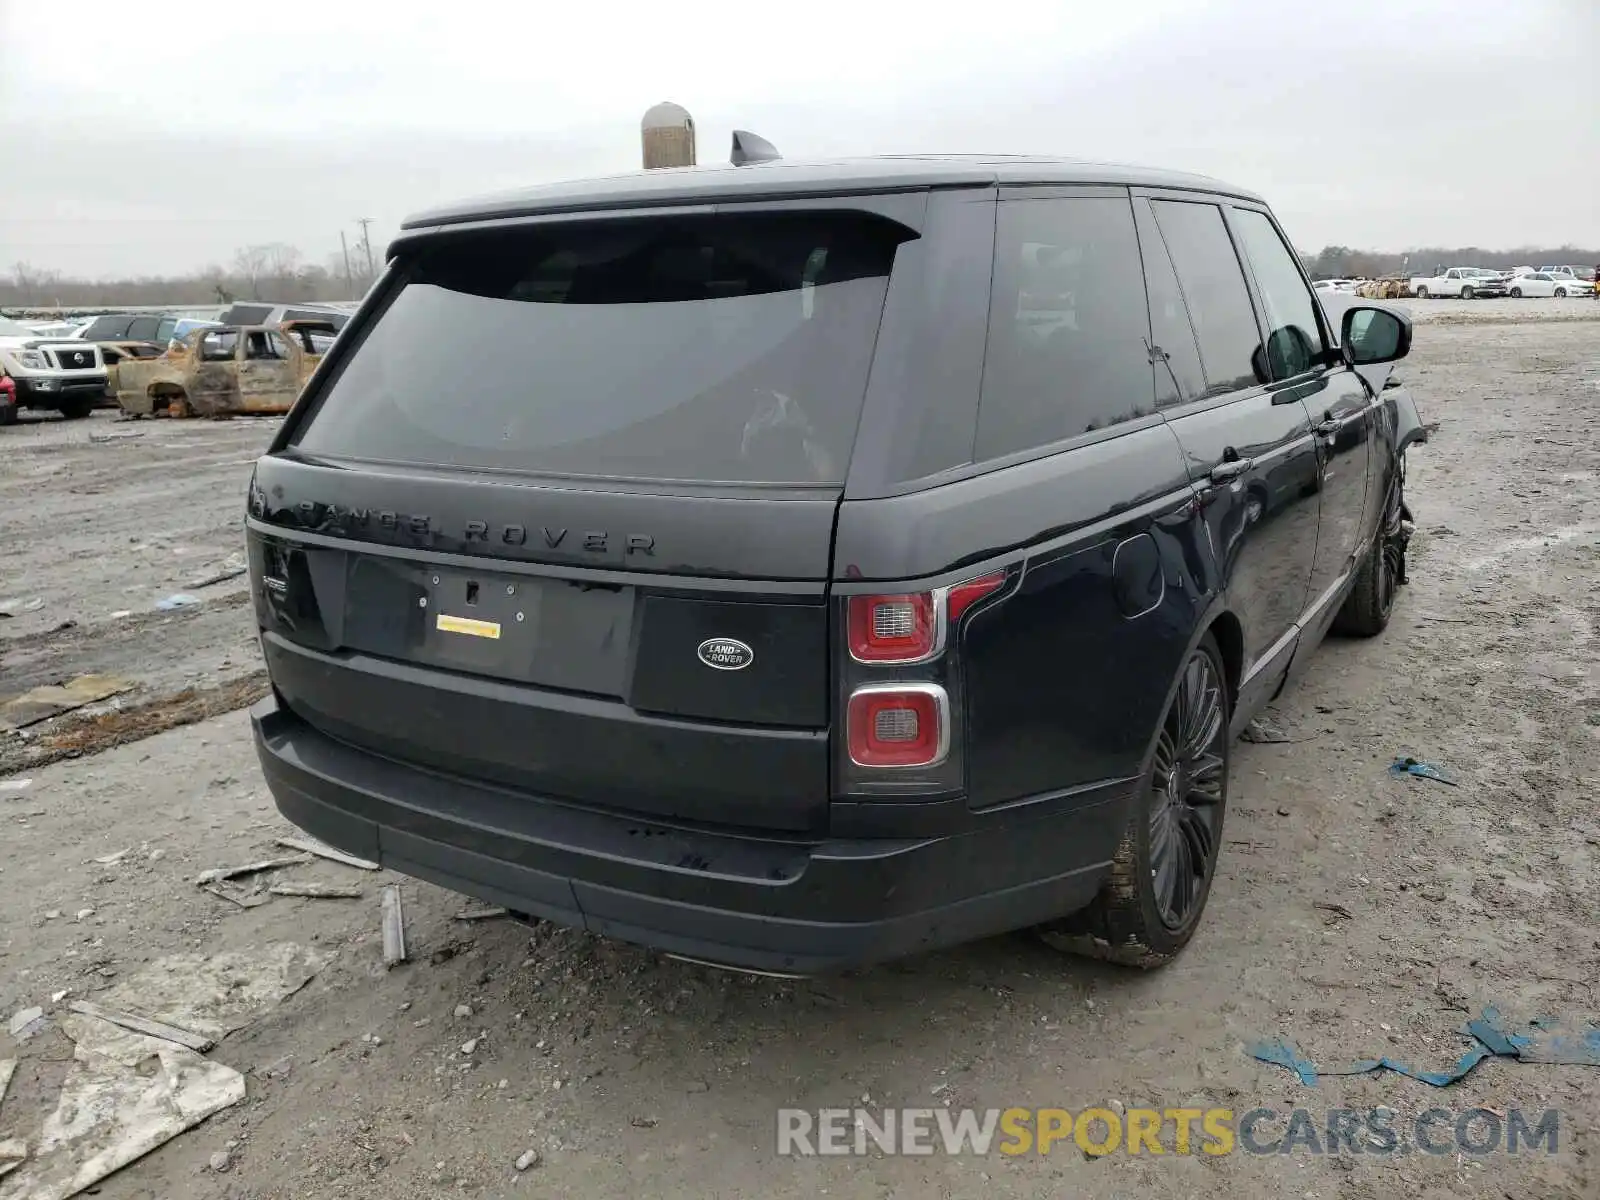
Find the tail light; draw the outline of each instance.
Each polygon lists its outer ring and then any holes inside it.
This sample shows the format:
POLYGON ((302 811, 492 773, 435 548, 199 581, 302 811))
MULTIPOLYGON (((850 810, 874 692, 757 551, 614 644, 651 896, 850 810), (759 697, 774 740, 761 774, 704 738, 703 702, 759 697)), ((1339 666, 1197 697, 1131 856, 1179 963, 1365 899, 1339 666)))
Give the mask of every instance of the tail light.
POLYGON ((931 796, 957 794, 965 777, 958 722, 963 697, 960 656, 950 651, 953 631, 973 606, 1003 589, 1008 577, 1003 570, 928 591, 848 596, 843 603, 844 649, 840 687, 844 732, 838 752, 840 786, 845 794, 890 799, 922 800, 931 796))
POLYGON ((850 696, 847 719, 850 759, 859 767, 925 767, 939 763, 948 755, 950 732, 950 706, 945 688, 931 683, 872 684, 859 688, 850 696))
POLYGON ((947 631, 970 606, 1002 587, 1006 576, 1001 571, 948 587, 922 593, 857 596, 849 597, 847 622, 850 654, 857 662, 871 664, 911 664, 926 661, 943 652, 947 631))

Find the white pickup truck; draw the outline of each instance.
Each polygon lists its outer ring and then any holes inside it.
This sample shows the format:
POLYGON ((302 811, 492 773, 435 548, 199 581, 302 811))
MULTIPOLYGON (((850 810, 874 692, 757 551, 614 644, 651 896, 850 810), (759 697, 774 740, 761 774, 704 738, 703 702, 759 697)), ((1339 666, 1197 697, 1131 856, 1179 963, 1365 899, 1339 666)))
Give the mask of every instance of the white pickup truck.
POLYGON ((1506 283, 1499 273, 1485 268, 1453 267, 1435 275, 1413 277, 1410 281, 1410 289, 1417 298, 1440 297, 1456 297, 1467 299, 1484 296, 1504 296, 1508 293, 1506 283))
POLYGON ((41 338, 36 331, 17 322, 0 318, 0 375, 9 375, 14 382, 16 404, 0 407, 0 423, 14 421, 17 408, 55 409, 68 419, 87 417, 95 403, 106 395, 108 377, 100 347, 71 339, 41 338))

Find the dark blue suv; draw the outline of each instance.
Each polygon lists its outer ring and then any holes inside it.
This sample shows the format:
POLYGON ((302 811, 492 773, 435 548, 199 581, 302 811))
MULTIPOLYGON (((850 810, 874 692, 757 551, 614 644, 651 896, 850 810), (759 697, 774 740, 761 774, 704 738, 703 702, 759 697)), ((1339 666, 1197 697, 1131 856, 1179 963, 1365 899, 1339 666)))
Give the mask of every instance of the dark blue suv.
POLYGON ((1305 663, 1330 628, 1379 634, 1405 574, 1404 452, 1421 422, 1388 366, 1408 353, 1412 326, 1401 312, 1354 302, 1333 326, 1263 200, 1208 178, 1041 158, 907 157, 807 164, 767 161, 559 185, 433 211, 407 222, 382 279, 332 349, 253 474, 247 524, 254 602, 274 691, 253 713, 259 756, 279 808, 299 826, 343 849, 514 910, 706 962, 797 975, 855 965, 1027 926, 1106 959, 1148 966, 1170 959, 1192 936, 1217 869, 1233 736, 1305 663))

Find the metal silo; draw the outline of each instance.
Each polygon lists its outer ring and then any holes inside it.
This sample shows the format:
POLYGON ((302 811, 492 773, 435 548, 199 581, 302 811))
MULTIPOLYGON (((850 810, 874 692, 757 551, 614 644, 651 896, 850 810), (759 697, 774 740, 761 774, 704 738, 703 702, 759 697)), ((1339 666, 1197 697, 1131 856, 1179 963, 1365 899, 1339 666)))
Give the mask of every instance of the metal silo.
POLYGON ((643 165, 646 169, 695 165, 696 158, 694 121, 686 109, 674 103, 663 101, 650 108, 643 117, 642 128, 643 165))

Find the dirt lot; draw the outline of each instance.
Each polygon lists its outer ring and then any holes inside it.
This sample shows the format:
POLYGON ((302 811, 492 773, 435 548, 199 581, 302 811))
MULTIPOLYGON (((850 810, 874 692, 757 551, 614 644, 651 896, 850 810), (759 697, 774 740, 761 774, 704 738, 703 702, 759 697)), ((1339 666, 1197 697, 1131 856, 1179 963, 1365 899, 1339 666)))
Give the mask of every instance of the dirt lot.
MULTIPOLYGON (((1237 746, 1225 854, 1205 927, 1181 961, 1158 975, 1135 975, 1059 957, 1022 937, 1005 938, 848 977, 796 982, 722 974, 552 927, 454 920, 462 899, 406 881, 411 964, 381 968, 377 895, 391 878, 321 862, 283 872, 285 878, 362 884, 361 900, 288 899, 243 909, 194 886, 201 869, 267 857, 285 826, 260 783, 242 711, 40 766, 41 748, 69 716, 1 740, 0 955, 0 1016, 41 1003, 51 1024, 22 1048, 0 1135, 34 1138, 71 1054, 52 995, 90 996, 164 954, 244 949, 290 938, 334 954, 311 984, 210 1054, 248 1074, 248 1099, 105 1182, 104 1200, 332 1196, 1126 1196, 1335 1199, 1600 1196, 1600 1069, 1489 1061, 1446 1090, 1392 1074, 1324 1079, 1313 1088, 1243 1052, 1259 1038, 1289 1037, 1315 1062, 1383 1055, 1443 1068, 1465 1049, 1455 1029, 1487 1002, 1514 1014, 1599 1015, 1600 663, 1600 304, 1458 302, 1419 304, 1416 353, 1403 370, 1436 434, 1411 457, 1411 497, 1420 525, 1395 621, 1378 641, 1333 641, 1271 716, 1292 741, 1237 746), (1090 1105, 1155 1106, 1396 1109, 1403 1119, 1428 1107, 1562 1110, 1558 1155, 1088 1157, 1066 1144, 1050 1155, 782 1160, 773 1153, 778 1107, 1090 1105), (1390 761, 1408 752, 1449 769, 1459 787, 1388 775, 1390 761), (520 1175, 512 1164, 529 1149, 543 1160, 520 1175)), ((93 670, 137 679, 125 710, 191 688, 243 682, 258 668, 239 578, 198 589, 235 552, 246 465, 270 433, 263 423, 123 422, 106 416, 0 430, 0 599, 45 602, 0 623, 0 694, 93 670), (178 590, 202 602, 169 614, 151 606, 178 590)))

